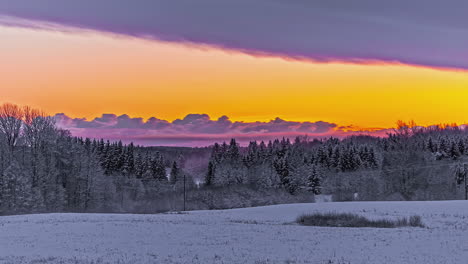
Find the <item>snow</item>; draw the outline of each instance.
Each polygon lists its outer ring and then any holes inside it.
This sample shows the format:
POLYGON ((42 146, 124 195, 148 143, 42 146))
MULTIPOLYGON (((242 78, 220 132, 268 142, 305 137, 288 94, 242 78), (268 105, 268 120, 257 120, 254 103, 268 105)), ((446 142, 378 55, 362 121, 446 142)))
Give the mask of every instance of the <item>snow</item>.
POLYGON ((468 263, 468 201, 433 201, 428 202, 356 202, 334 203, 295 204, 213 211, 196 211, 179 214, 175 213, 151 215, 111 214, 47 214, 0 217, 0 263, 244 263, 327 263, 331 264, 362 263, 468 263), (398 228, 394 229, 309 227, 293 224, 299 214, 317 212, 353 212, 371 218, 394 218, 402 216, 420 215, 428 228, 398 228))

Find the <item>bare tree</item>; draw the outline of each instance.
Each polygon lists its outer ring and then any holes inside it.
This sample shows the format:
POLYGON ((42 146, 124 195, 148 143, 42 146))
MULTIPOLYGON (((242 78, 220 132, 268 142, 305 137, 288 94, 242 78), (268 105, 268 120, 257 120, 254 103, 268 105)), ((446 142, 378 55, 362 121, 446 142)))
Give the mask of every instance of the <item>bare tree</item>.
POLYGON ((5 138, 8 146, 11 153, 12 154, 16 145, 21 132, 22 120, 24 116, 23 110, 19 106, 7 103, 0 106, 0 132, 5 138))
POLYGON ((26 106, 23 108, 24 124, 23 134, 26 142, 33 150, 37 150, 40 144, 44 142, 54 135, 55 126, 55 122, 53 118, 49 116, 42 111, 26 106))
POLYGON ((32 165, 33 182, 33 186, 36 186, 38 181, 37 174, 38 152, 41 146, 45 143, 51 140, 55 134, 55 122, 53 118, 49 116, 42 111, 26 106, 22 108, 24 117, 23 130, 22 135, 27 145, 30 147, 32 155, 31 165, 32 165))

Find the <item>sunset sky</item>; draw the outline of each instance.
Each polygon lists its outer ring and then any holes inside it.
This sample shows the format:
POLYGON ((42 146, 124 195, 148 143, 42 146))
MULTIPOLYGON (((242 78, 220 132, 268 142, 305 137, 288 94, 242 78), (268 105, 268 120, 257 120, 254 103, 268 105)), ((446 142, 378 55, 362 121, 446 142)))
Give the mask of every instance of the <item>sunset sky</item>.
MULTIPOLYGON (((346 134, 347 130, 373 130, 392 128, 397 120, 413 120, 422 125, 468 122, 468 20, 460 8, 440 7, 437 1, 424 1, 424 12, 418 12, 416 1, 407 4, 404 12, 395 12, 399 4, 404 5, 405 1, 396 1, 385 9, 375 5, 370 1, 360 1, 346 8, 334 1, 316 3, 261 0, 252 5, 247 1, 225 1, 203 0, 196 5, 190 1, 143 1, 136 3, 124 0, 82 1, 71 2, 55 0, 37 1, 32 4, 25 0, 0 0, 0 103, 8 102, 40 108, 51 114, 61 113, 59 123, 79 135, 135 140, 145 144, 194 145, 235 136, 253 139, 284 134, 337 135, 346 134), (105 6, 116 5, 110 15, 105 6)), ((468 7, 463 1, 453 1, 463 6, 468 7)))

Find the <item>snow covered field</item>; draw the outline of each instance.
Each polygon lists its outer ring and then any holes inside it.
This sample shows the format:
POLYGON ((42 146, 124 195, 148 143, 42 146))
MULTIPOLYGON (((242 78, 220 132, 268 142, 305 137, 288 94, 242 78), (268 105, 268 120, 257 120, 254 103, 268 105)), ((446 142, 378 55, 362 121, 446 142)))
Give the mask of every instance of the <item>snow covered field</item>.
POLYGON ((358 202, 279 205, 253 208, 213 211, 197 211, 179 214, 139 215, 95 214, 50 214, 0 217, 0 263, 244 263, 326 263, 330 264, 397 263, 468 263, 468 201, 442 201, 438 202, 358 202), (421 215, 427 228, 401 228, 391 229, 306 227, 292 224, 298 215, 315 211, 354 212, 372 218, 391 218, 400 216, 421 215))

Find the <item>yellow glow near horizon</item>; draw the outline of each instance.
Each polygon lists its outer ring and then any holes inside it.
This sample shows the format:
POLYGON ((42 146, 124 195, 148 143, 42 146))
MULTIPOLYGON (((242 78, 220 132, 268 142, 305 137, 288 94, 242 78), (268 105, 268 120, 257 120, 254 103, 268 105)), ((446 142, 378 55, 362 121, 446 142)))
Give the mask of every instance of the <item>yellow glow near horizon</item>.
POLYGON ((271 57, 255 57, 239 53, 207 48, 188 47, 184 45, 109 36, 96 33, 66 33, 15 28, 0 27, 0 102, 10 102, 37 107, 51 113, 63 112, 70 116, 92 118, 103 113, 128 114, 134 117, 156 117, 169 120, 180 118, 190 113, 208 113, 213 119, 225 114, 233 120, 246 121, 265 121, 278 117, 288 120, 303 121, 316 121, 321 120, 346 125, 351 124, 362 127, 392 127, 397 119, 413 119, 422 125, 468 121, 465 116, 468 112, 468 72, 443 71, 402 65, 364 65, 331 63, 327 64, 285 60, 271 57))

